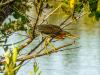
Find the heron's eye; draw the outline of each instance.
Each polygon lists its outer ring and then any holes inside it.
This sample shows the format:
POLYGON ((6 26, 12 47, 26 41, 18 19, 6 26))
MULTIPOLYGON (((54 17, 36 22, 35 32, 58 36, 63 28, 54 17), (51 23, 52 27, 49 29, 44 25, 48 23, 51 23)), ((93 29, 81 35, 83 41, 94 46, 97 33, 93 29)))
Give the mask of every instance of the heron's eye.
POLYGON ((59 32, 54 32, 55 35, 59 34, 59 32))

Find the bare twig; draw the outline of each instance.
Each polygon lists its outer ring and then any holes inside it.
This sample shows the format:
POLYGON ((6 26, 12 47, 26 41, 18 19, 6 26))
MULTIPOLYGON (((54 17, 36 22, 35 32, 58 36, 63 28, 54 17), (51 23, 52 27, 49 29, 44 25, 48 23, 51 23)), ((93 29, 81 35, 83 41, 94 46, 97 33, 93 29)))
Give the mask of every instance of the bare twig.
MULTIPOLYGON (((71 21, 68 22, 70 23, 68 23, 61 28, 63 28, 70 25, 73 21, 72 19, 71 21)), ((76 18, 76 20, 77 20, 86 14, 88 13, 82 13, 81 15, 76 18)))
POLYGON ((9 0, 3 3, 0 3, 0 6, 3 6, 8 4, 14 1, 15 0, 9 0))
POLYGON ((1 46, 9 46, 17 44, 26 40, 27 39, 29 38, 26 38, 22 40, 15 43, 11 44, 0 45, 1 46))
POLYGON ((47 15, 40 24, 40 25, 45 21, 47 20, 49 16, 50 16, 61 7, 62 4, 60 4, 60 5, 47 15))
POLYGON ((31 43, 33 40, 32 38, 28 38, 26 42, 19 47, 19 50, 21 50, 31 43))
MULTIPOLYGON (((22 61, 17 65, 22 65, 25 60, 28 60, 33 58, 40 57, 48 54, 46 53, 42 54, 40 54, 36 56, 33 56, 33 57, 29 55, 29 57, 25 58, 21 59, 23 58, 19 58, 18 61, 22 61)), ((50 55, 52 53, 54 53, 66 50, 70 50, 79 48, 81 47, 75 47, 73 48, 68 48, 59 50, 54 52, 55 51, 50 51, 50 55)), ((0 59, 0 64, 3 64, 5 62, 5 58, 3 56, 1 60, 0 59)))
POLYGON ((45 20, 57 10, 61 7, 62 4, 60 4, 57 8, 47 15, 44 19, 45 20))
MULTIPOLYGON (((42 56, 47 55, 47 53, 36 54, 36 56, 33 52, 33 54, 24 56, 19 58, 18 57, 18 61, 21 61, 30 59, 42 56)), ((59 49, 69 46, 73 45, 73 41, 72 43, 66 44, 57 48, 56 48, 55 52, 52 48, 50 51, 48 51, 49 54, 57 52, 59 52, 59 49)))
POLYGON ((28 53, 29 56, 32 52, 33 52, 44 42, 45 38, 35 47, 35 48, 28 53))
POLYGON ((70 15, 59 25, 61 26, 72 16, 70 15))
POLYGON ((41 2, 38 14, 36 20, 35 24, 34 25, 33 32, 33 36, 35 36, 35 31, 39 18, 42 11, 43 3, 43 1, 41 1, 41 2))

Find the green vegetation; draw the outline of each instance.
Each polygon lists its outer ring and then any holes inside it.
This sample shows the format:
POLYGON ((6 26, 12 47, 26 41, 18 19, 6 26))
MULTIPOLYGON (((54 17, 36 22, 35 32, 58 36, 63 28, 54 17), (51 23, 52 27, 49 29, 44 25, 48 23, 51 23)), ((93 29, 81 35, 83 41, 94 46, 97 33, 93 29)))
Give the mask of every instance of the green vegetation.
MULTIPOLYGON (((39 43, 38 41, 36 46, 33 46, 33 49, 32 49, 25 54, 24 55, 20 55, 24 48, 25 48, 34 41, 39 36, 41 36, 42 37, 37 30, 37 26, 39 25, 46 24, 48 25, 48 23, 51 24, 58 25, 63 31, 63 28, 69 26, 67 25, 71 25, 71 23, 76 22, 83 16, 87 17, 91 20, 99 21, 100 17, 100 0, 55 0, 57 1, 53 0, 0 0, 0 47, 4 48, 3 49, 4 54, 2 54, 2 58, 0 61, 1 67, 3 66, 3 68, 1 68, 1 73, 2 72, 6 75, 16 75, 21 66, 22 67, 24 62, 30 59, 34 59, 34 58, 46 55, 60 51, 60 49, 69 46, 73 46, 71 45, 75 44, 75 40, 72 42, 61 46, 56 48, 57 47, 49 46, 51 41, 55 38, 50 37, 49 42, 42 47, 40 48, 41 44, 42 46, 45 41, 48 41, 46 37, 47 36, 43 36, 46 38, 41 39, 39 43), (16 31, 18 35, 23 36, 26 38, 22 40, 12 44, 13 43, 9 44, 7 42, 9 41, 9 37, 16 33, 16 31), (47 52, 46 53, 44 48, 48 48, 48 46, 52 48, 47 52), (24 32, 26 34, 22 34, 18 31, 24 32), (67 20, 71 20, 70 22, 67 20), (56 49, 55 51, 54 48, 56 49), (86 15, 88 16, 85 16, 86 15), (12 47, 13 46, 15 47, 12 47)), ((39 66, 37 62, 35 62, 33 68, 33 69, 34 75, 41 75, 41 71, 39 70, 39 66)), ((33 73, 30 72, 30 75, 33 75, 33 73)))

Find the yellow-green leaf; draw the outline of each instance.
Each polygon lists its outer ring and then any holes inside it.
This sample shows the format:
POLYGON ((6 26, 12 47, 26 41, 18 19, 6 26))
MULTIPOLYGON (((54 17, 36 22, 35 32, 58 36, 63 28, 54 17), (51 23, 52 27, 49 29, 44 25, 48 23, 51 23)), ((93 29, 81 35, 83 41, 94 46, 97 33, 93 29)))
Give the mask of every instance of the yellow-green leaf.
POLYGON ((14 71, 18 70, 22 65, 19 65, 17 66, 12 70, 14 71))
POLYGON ((74 8, 75 2, 75 0, 70 0, 69 2, 70 8, 74 8))
POLYGON ((18 48, 17 47, 13 47, 13 54, 12 58, 14 65, 16 63, 18 54, 18 48))
POLYGON ((8 51, 4 53, 5 60, 8 65, 10 62, 10 55, 9 51, 8 51))

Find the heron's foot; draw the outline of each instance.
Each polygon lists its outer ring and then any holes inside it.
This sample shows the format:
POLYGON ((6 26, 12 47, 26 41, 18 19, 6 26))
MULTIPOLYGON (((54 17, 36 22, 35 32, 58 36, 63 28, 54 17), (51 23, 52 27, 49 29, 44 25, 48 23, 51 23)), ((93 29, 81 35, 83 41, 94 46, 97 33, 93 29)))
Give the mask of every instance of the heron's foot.
POLYGON ((54 52, 58 50, 57 49, 51 42, 49 43, 52 47, 52 49, 54 52))
POLYGON ((53 48, 54 53, 55 52, 58 51, 57 48, 53 48))
POLYGON ((48 49, 45 49, 45 53, 48 55, 50 55, 50 54, 48 49))
POLYGON ((45 42, 44 47, 45 51, 44 52, 48 55, 50 55, 49 51, 47 47, 47 44, 45 42))

